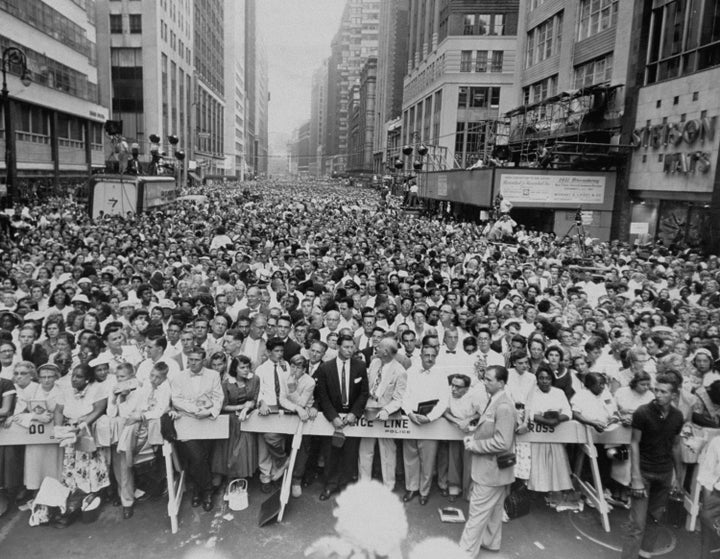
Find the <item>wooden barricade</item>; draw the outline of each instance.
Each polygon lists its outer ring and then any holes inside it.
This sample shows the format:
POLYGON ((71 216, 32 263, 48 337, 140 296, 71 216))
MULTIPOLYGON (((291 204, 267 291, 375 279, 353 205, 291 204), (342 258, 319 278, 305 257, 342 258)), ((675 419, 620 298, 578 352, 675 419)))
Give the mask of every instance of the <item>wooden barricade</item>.
MULTIPOLYGON (((552 428, 534 424, 529 425, 530 431, 517 437, 517 442, 542 443, 565 443, 582 445, 582 451, 573 475, 580 489, 599 511, 605 531, 610 531, 608 515, 609 508, 604 498, 602 485, 599 474, 595 444, 629 444, 631 433, 629 429, 618 426, 603 433, 599 433, 575 421, 569 421, 552 428), (593 478, 591 483, 580 480, 580 472, 584 458, 589 458, 593 478)), ((242 424, 244 431, 260 433, 277 433, 293 435, 290 465, 283 478, 281 494, 282 509, 277 520, 282 521, 285 506, 288 501, 291 485, 292 467, 303 435, 332 436, 334 427, 321 415, 304 423, 294 414, 274 414, 264 417, 253 411, 242 424)), ((383 421, 360 418, 355 426, 345 427, 343 431, 347 437, 410 439, 461 440, 467 435, 444 419, 420 426, 413 423, 407 417, 398 415, 383 421)), ((173 445, 166 441, 162 442, 168 486, 168 514, 170 518, 172 534, 178 532, 178 514, 185 488, 185 474, 180 465, 173 445)), ((215 419, 198 419, 182 416, 176 420, 175 425, 179 441, 225 439, 229 436, 228 416, 221 415, 215 419)), ((0 429, 0 445, 58 444, 52 435, 52 425, 32 424, 29 429, 13 424, 8 428, 0 429)), ((693 528, 698 509, 699 487, 690 495, 686 495, 686 507, 693 519, 693 528)))
MULTIPOLYGON (((684 508, 687 512, 685 528, 688 531, 693 532, 695 531, 700 510, 701 487, 698 482, 699 464, 695 465, 690 486, 690 491, 686 491, 682 486, 684 508)), ((700 428, 695 427, 703 434, 706 444, 712 439, 720 435, 720 429, 700 428)), ((701 455, 700 451, 697 455, 701 455)))

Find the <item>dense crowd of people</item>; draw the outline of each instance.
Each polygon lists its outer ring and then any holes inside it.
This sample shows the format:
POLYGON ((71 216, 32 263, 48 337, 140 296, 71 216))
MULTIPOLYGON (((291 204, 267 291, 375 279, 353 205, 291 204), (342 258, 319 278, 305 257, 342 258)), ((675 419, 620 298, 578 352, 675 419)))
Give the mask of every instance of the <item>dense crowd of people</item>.
MULTIPOLYGON (((61 445, 0 446, 0 482, 5 502, 29 500, 49 476, 80 497, 99 495, 116 502, 130 519, 137 499, 158 497, 163 474, 156 457, 158 440, 172 436, 172 419, 182 414, 200 418, 229 415, 230 438, 176 442, 193 488, 192 504, 211 511, 219 488, 234 478, 258 475, 262 490, 270 493, 289 465, 286 435, 245 433, 241 425, 250 413, 295 412, 303 422, 322 414, 337 430, 332 439, 305 437, 292 473, 294 498, 319 477, 325 483, 319 497, 324 500, 355 480, 379 476, 391 490, 404 478, 403 501, 426 504, 434 491, 450 501, 470 499, 470 516, 461 544, 469 553, 499 548, 504 500, 512 484, 547 494, 548 504, 559 509, 579 506, 571 480, 570 460, 578 450, 569 445, 514 443, 515 435, 533 426, 576 420, 601 433, 617 424, 633 428, 630 448, 600 448, 599 463, 609 503, 630 510, 624 558, 651 547, 645 521, 660 518, 671 491, 680 489, 699 463, 707 502, 713 502, 720 477, 717 452, 700 451, 708 428, 720 428, 720 265, 716 256, 594 241, 561 243, 554 235, 511 228, 514 245, 490 242, 485 224, 455 221, 446 213, 433 217, 406 218, 394 196, 317 181, 265 181, 253 183, 250 196, 233 186, 198 188, 206 202, 179 202, 148 214, 90 218, 85 207, 63 198, 16 210, 0 242, 0 421, 22 425, 53 424, 61 445), (445 418, 467 434, 465 441, 344 438, 342 430, 363 415, 385 419, 402 412, 417 426, 445 418)), ((704 514, 703 552, 708 554, 719 526, 717 514, 704 514)), ((44 519, 62 525, 72 521, 73 506, 44 519)))

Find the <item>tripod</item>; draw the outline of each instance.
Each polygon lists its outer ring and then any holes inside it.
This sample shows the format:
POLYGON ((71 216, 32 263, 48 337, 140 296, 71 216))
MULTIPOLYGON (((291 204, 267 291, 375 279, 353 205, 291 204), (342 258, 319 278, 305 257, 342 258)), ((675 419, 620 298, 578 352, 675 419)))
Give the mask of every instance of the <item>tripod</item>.
POLYGON ((582 221, 577 219, 570 227, 563 237, 561 238, 560 243, 562 245, 568 237, 572 236, 573 231, 575 231, 574 236, 583 257, 587 256, 586 255, 586 249, 585 245, 586 233, 582 221))

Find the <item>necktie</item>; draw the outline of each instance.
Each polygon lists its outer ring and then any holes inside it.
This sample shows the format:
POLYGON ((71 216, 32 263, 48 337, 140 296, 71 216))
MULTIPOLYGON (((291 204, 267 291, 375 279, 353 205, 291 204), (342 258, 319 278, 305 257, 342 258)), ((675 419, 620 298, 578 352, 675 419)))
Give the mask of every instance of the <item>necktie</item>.
POLYGON ((275 364, 274 367, 274 378, 275 392, 276 398, 279 402, 280 386, 279 377, 277 368, 277 364, 275 364))
POLYGON ((347 390, 346 371, 346 361, 343 361, 342 375, 341 382, 341 394, 342 402, 343 406, 346 406, 348 402, 347 390))
POLYGON ((377 392, 378 389, 382 379, 382 373, 383 365, 381 365, 378 371, 377 376, 374 383, 373 384, 373 388, 371 393, 373 398, 373 399, 377 400, 378 399, 377 392))
POLYGON ((370 338, 368 337, 366 337, 366 345, 365 347, 366 349, 371 346, 370 342, 370 338))

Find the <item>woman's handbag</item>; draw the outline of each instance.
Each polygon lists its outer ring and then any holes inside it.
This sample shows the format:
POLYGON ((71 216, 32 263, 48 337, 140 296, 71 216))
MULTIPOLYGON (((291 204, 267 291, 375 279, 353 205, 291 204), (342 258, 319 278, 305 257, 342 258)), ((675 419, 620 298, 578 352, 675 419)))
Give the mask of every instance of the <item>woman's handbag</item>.
POLYGON ((504 502, 504 509, 510 519, 518 518, 529 514, 530 510, 530 497, 529 492, 525 484, 516 482, 511 488, 511 492, 506 498, 504 502))

